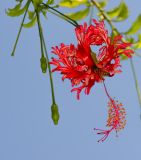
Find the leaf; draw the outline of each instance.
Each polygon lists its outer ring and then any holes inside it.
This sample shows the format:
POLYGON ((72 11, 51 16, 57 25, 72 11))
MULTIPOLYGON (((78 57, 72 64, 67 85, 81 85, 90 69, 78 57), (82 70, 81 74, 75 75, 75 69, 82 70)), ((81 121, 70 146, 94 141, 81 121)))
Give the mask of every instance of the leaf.
POLYGON ((22 2, 24 0, 15 0, 18 2, 22 2))
POLYGON ((123 1, 119 4, 120 5, 116 7, 111 10, 106 12, 108 16, 112 19, 114 19, 115 22, 122 21, 128 18, 129 14, 129 11, 127 6, 123 1))
POLYGON ((108 1, 106 0, 102 0, 104 1, 100 1, 99 4, 103 9, 107 4, 108 1))
POLYGON ((74 20, 78 21, 83 19, 88 16, 90 9, 89 7, 85 9, 74 13, 67 14, 68 16, 74 20))
POLYGON ((46 13, 48 12, 45 10, 41 10, 42 13, 45 18, 47 18, 46 13))
POLYGON ((111 19, 117 16, 118 16, 119 12, 119 7, 120 6, 116 7, 111 10, 106 12, 107 14, 111 19))
POLYGON ((141 34, 138 34, 138 41, 132 46, 136 49, 140 49, 141 47, 141 34))
POLYGON ((133 34, 140 30, 141 28, 141 13, 134 22, 127 32, 124 33, 127 34, 129 34, 127 35, 133 34))
POLYGON ((54 4, 54 0, 48 0, 46 4, 49 5, 54 4))
POLYGON ((8 11, 6 11, 6 14, 9 16, 14 17, 22 15, 25 11, 27 9, 28 3, 21 9, 20 8, 17 10, 13 10, 13 8, 11 12, 11 9, 8 9, 8 11))
POLYGON ((114 19, 115 22, 122 21, 128 18, 129 14, 129 11, 127 5, 123 2, 122 4, 121 2, 119 14, 115 20, 114 19))
POLYGON ((28 9, 28 17, 31 21, 33 19, 35 12, 33 11, 29 11, 28 9))
POLYGON ((42 0, 32 0, 32 2, 36 5, 38 5, 42 3, 44 1, 42 0))
POLYGON ((21 6, 21 3, 18 4, 13 8, 10 9, 10 8, 7 9, 11 12, 15 12, 19 10, 21 6))
POLYGON ((77 7, 83 4, 85 4, 89 1, 87 0, 62 0, 59 4, 59 6, 63 7, 72 8, 77 7))
POLYGON ((37 20, 36 15, 31 21, 25 24, 23 24, 23 27, 28 28, 29 28, 33 27, 36 23, 37 20))

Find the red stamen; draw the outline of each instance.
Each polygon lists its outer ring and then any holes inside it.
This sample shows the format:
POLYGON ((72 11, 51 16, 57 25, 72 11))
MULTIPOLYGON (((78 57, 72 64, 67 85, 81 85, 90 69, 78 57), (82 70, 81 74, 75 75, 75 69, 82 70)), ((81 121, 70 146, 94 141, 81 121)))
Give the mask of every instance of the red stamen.
POLYGON ((110 127, 112 128, 108 130, 96 129, 95 127, 94 130, 101 131, 96 134, 101 134, 105 135, 100 139, 99 138, 98 142, 102 141, 102 142, 107 139, 108 135, 114 130, 116 131, 116 135, 117 137, 117 132, 124 128, 126 123, 125 117, 126 113, 125 114, 125 109, 123 108, 121 103, 118 103, 118 101, 116 101, 109 96, 111 95, 109 95, 104 82, 103 81, 105 91, 108 98, 109 98, 108 107, 109 108, 108 113, 107 125, 105 126, 110 127))

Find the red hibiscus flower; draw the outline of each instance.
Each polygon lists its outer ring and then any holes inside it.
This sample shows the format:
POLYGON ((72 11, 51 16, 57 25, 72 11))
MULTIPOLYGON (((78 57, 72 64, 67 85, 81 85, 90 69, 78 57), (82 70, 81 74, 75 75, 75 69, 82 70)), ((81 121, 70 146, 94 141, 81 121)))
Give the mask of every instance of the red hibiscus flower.
POLYGON ((95 20, 93 20, 94 24, 92 24, 89 26, 85 23, 76 28, 75 29, 76 36, 78 41, 78 44, 76 48, 73 44, 67 45, 66 45, 62 43, 59 47, 57 46, 52 48, 52 52, 58 57, 56 58, 52 58, 51 64, 55 66, 55 67, 52 72, 56 71, 60 71, 63 76, 62 79, 63 80, 66 78, 70 80, 73 88, 71 91, 76 91, 77 93, 77 99, 81 98, 80 97, 80 92, 84 89, 85 94, 89 94, 92 87, 95 83, 96 82, 101 82, 106 78, 104 77, 109 77, 113 76, 117 73, 119 73, 122 71, 118 68, 121 66, 120 63, 120 54, 124 54, 130 58, 133 53, 133 51, 127 48, 131 45, 130 43, 126 43, 122 41, 122 35, 116 36, 112 41, 112 37, 108 36, 108 31, 105 29, 104 22, 99 22, 95 20), (91 48, 95 46, 99 46, 99 50, 95 53, 94 53, 91 48))

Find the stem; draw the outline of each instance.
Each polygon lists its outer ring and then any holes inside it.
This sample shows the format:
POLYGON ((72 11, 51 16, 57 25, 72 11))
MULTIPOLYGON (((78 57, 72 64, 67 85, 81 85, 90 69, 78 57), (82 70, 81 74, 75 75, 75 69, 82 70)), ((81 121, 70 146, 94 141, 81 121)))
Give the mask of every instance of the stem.
MULTIPOLYGON (((141 108, 141 96, 138 82, 136 73, 133 61, 132 57, 130 60, 130 62, 132 71, 135 83, 137 93, 138 97, 139 104, 140 106, 140 110, 141 108)), ((141 115, 140 114, 140 116, 141 116, 141 115)))
POLYGON ((47 60, 49 72, 50 80, 51 90, 52 94, 52 98, 53 104, 57 104, 55 102, 55 99, 54 88, 52 75, 51 68, 49 61, 49 57, 48 56, 45 42, 44 37, 43 35, 42 35, 44 47, 45 48, 45 52, 47 60))
POLYGON ((51 90, 52 94, 52 98, 53 104, 57 104, 55 102, 55 99, 54 88, 52 75, 51 68, 49 61, 49 56, 48 58, 47 50, 44 38, 43 34, 42 33, 43 42, 45 50, 45 52, 47 60, 49 72, 50 80, 51 90))
POLYGON ((109 94, 108 92, 105 84, 103 80, 104 89, 108 98, 110 99, 108 100, 112 100, 112 99, 109 94))
POLYGON ((41 50, 41 56, 44 56, 43 46, 42 33, 40 25, 40 19, 39 14, 37 10, 35 10, 37 18, 38 27, 40 40, 41 50))
MULTIPOLYGON (((76 27, 80 26, 79 25, 76 21, 72 19, 68 16, 55 9, 52 7, 51 7, 48 5, 44 3, 42 3, 48 10, 48 8, 56 12, 62 16, 58 16, 61 18, 65 19, 66 21, 67 19, 67 23, 68 22, 75 26, 76 27), (63 18, 63 17, 64 17, 65 18, 63 18)), ((57 14, 56 13, 56 15, 57 15, 57 14)))
POLYGON ((105 19, 109 24, 111 26, 112 30, 118 33, 120 33, 118 31, 112 23, 108 16, 107 15, 104 11, 100 6, 99 3, 94 0, 91 0, 91 1, 101 13, 105 19))
POLYGON ((38 15, 37 22, 38 20, 38 25, 40 32, 41 36, 41 40, 43 43, 43 44, 45 51, 47 61, 48 65, 49 72, 50 82, 51 87, 52 97, 53 104, 56 104, 55 99, 54 88, 52 75, 51 71, 51 67, 49 62, 49 58, 47 52, 47 50, 44 38, 41 25, 40 21, 40 17, 38 15))
MULTIPOLYGON (((64 20, 63 16, 58 14, 57 13, 52 11, 53 10, 48 10, 49 12, 64 20)), ((65 19, 67 22, 76 27, 73 22, 69 21, 70 20, 65 19)))
POLYGON ((92 23, 92 19, 94 10, 94 6, 91 6, 91 10, 90 14, 89 25, 92 23))
POLYGON ((15 56, 14 55, 16 48, 19 38, 20 34, 21 33, 23 24, 28 10, 30 4, 30 0, 29 0, 26 5, 27 5, 27 7, 22 20, 18 33, 16 40, 14 45, 13 50, 11 54, 11 56, 15 56))

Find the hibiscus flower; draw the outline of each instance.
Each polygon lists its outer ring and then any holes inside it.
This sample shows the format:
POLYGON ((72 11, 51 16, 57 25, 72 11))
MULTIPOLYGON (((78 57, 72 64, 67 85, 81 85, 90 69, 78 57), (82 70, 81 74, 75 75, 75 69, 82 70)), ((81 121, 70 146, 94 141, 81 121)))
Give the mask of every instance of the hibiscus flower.
POLYGON ((93 20, 93 24, 92 24, 88 26, 85 22, 84 25, 79 25, 75 30, 76 35, 78 43, 77 46, 72 45, 74 44, 66 45, 62 43, 60 46, 52 47, 52 53, 53 53, 58 57, 56 58, 52 58, 51 64, 55 66, 55 68, 51 71, 59 71, 63 75, 62 80, 66 79, 70 79, 73 89, 70 91, 76 91, 77 93, 77 100, 78 98, 79 100, 81 91, 84 90, 85 94, 87 95, 89 94, 91 89, 94 85, 97 81, 97 83, 102 82, 104 81, 106 77, 111 77, 115 75, 116 74, 121 72, 120 67, 121 67, 120 60, 120 55, 123 54, 130 58, 134 52, 129 48, 132 44, 123 42, 122 37, 121 35, 115 36, 117 37, 112 38, 108 35, 108 31, 105 28, 104 21, 99 22, 95 20, 93 20), (99 47, 97 53, 96 53, 91 49, 94 47, 99 47))

